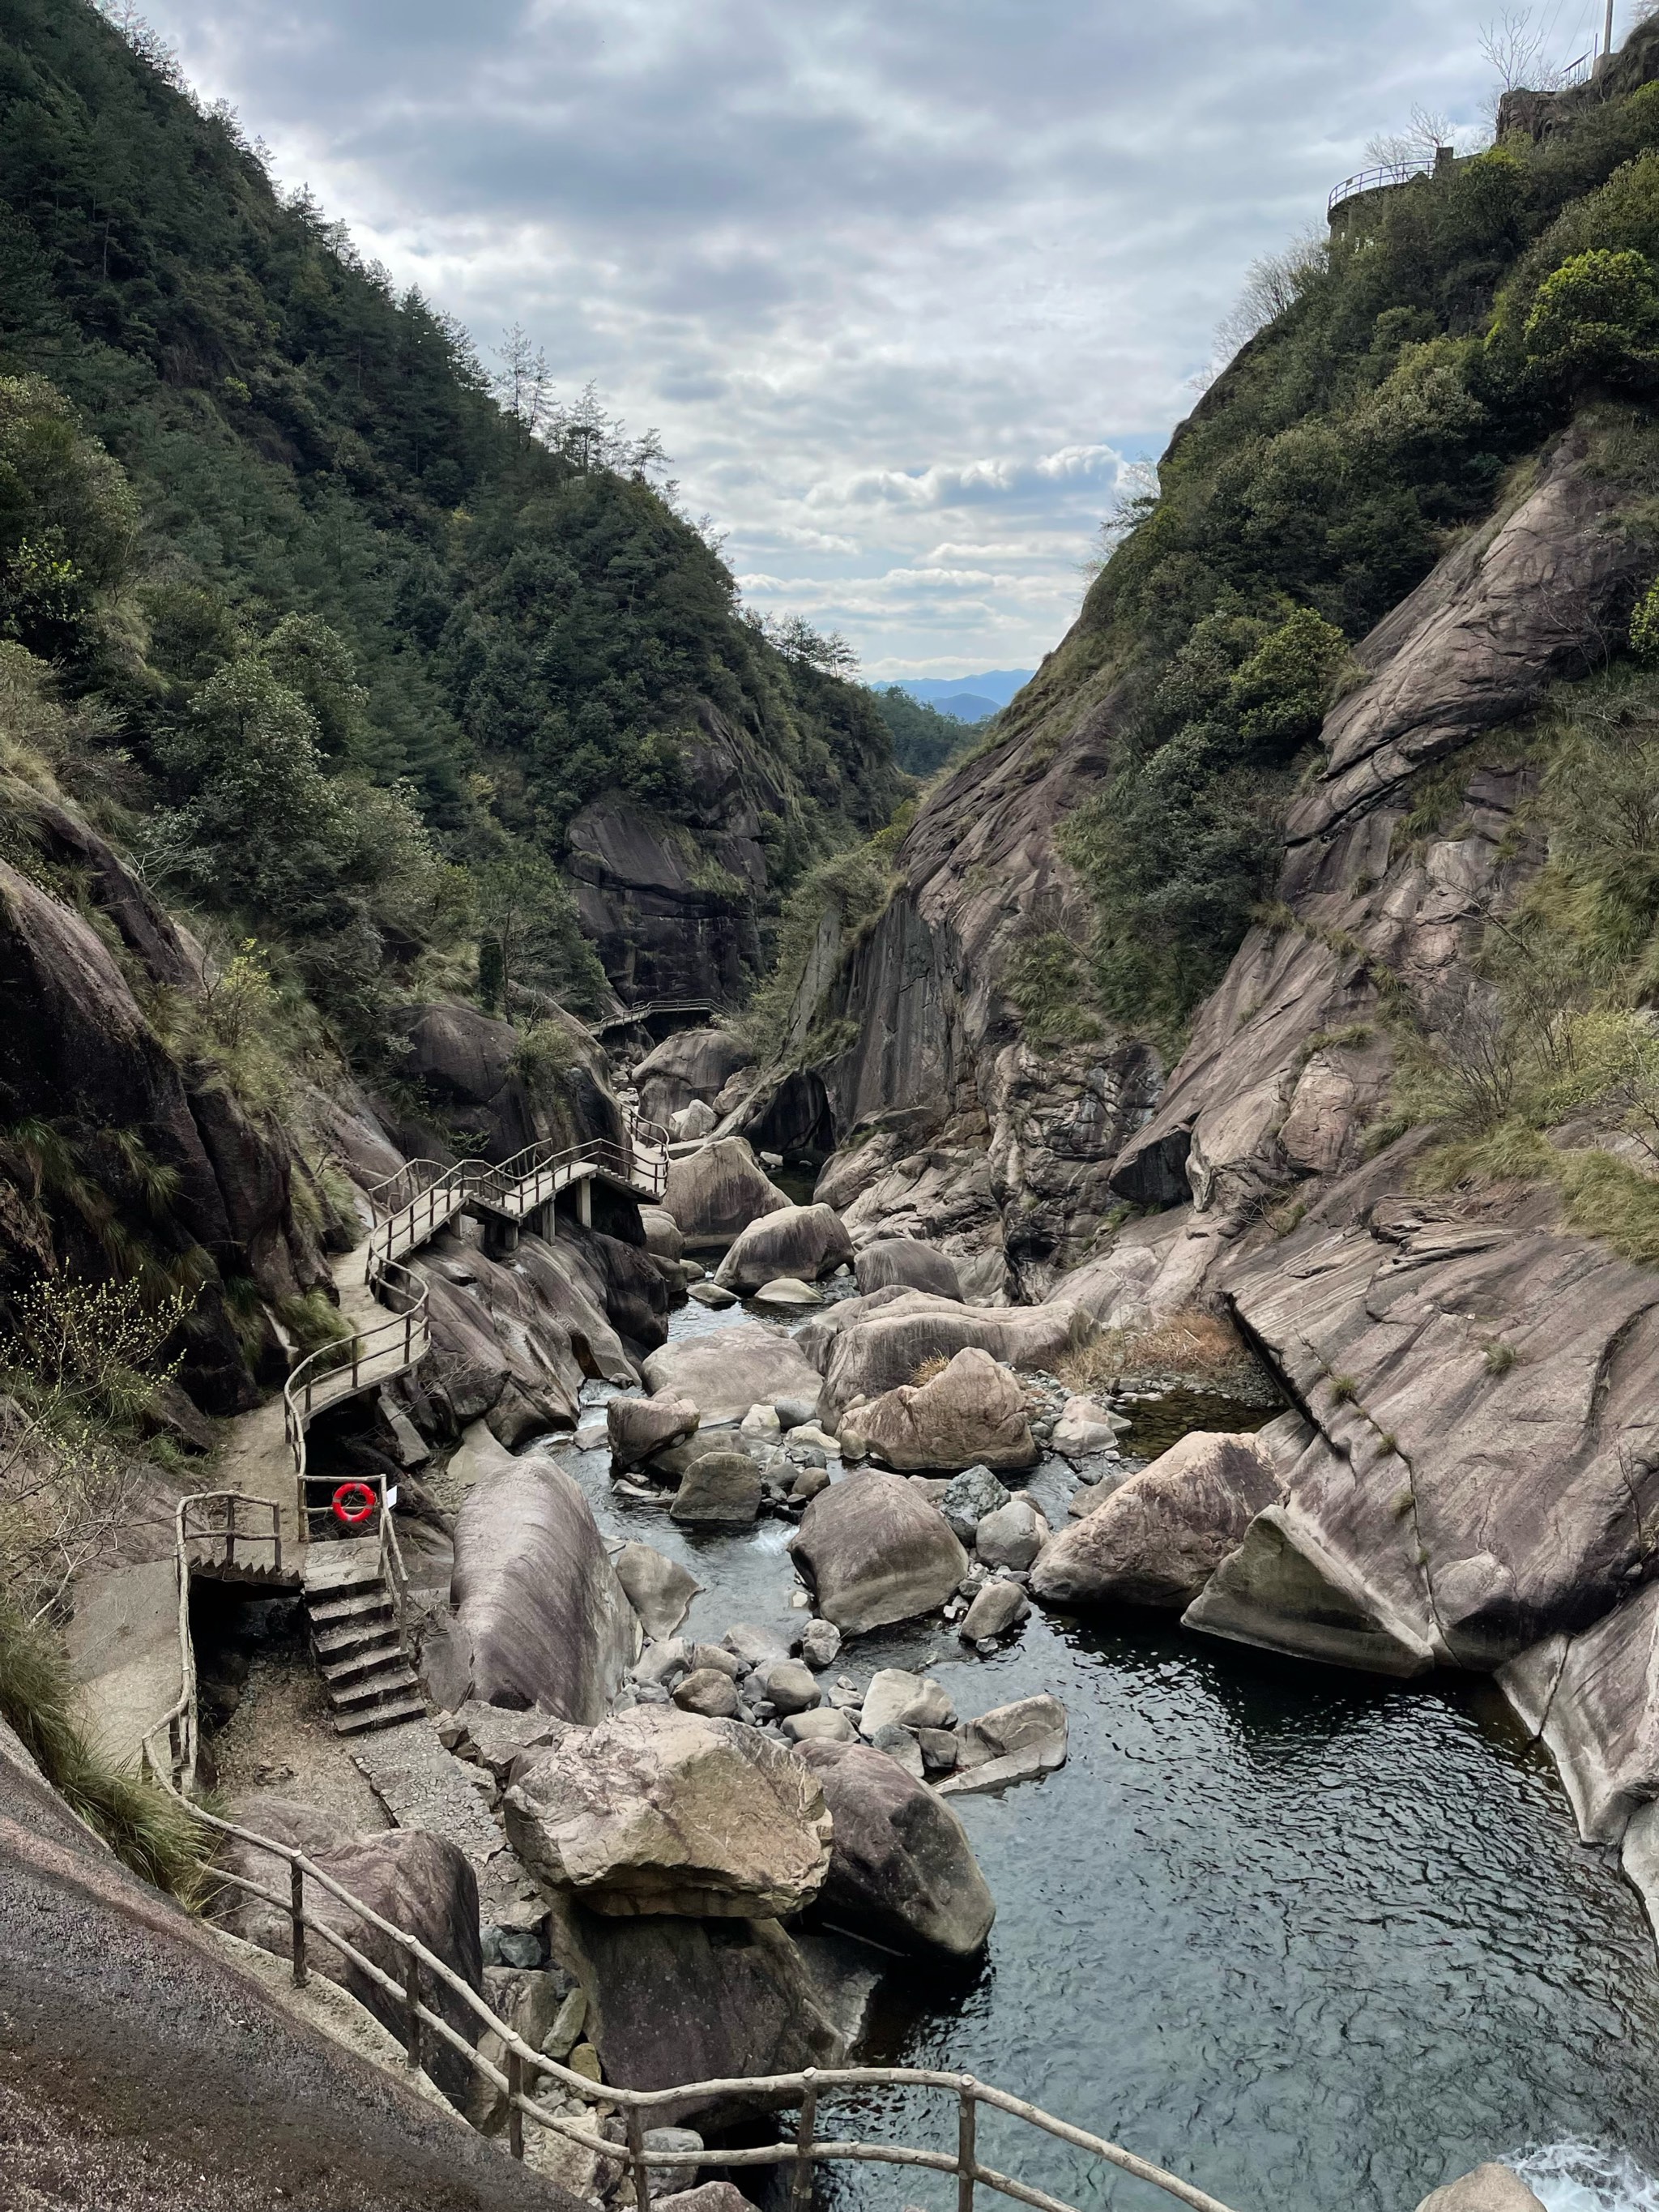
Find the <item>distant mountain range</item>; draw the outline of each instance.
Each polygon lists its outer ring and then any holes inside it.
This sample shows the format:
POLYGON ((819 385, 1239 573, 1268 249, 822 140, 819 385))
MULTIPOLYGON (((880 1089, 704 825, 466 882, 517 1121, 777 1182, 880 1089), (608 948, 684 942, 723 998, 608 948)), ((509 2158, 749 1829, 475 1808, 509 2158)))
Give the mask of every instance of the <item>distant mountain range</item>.
POLYGON ((981 720, 1006 706, 1034 672, 1002 669, 956 678, 889 679, 913 698, 957 720, 970 722, 981 720))

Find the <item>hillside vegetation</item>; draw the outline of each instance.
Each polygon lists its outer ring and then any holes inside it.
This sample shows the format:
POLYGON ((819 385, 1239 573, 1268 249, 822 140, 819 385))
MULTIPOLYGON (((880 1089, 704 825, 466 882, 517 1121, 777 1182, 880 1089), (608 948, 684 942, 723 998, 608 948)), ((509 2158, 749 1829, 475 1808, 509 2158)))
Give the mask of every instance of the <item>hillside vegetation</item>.
POLYGON ((677 510, 654 438, 630 438, 590 394, 559 399, 526 341, 511 337, 492 377, 464 332, 413 292, 399 294, 306 196, 280 197, 231 114, 203 112, 163 49, 141 27, 123 35, 84 0, 11 0, 0 32, 0 637, 13 727, 52 699, 71 710, 72 736, 54 766, 64 786, 141 859, 151 886, 234 943, 255 937, 277 983, 310 1000, 339 1042, 373 1059, 389 1004, 426 982, 470 985, 482 949, 486 997, 501 990, 501 917, 533 903, 538 922, 507 979, 588 1006, 605 986, 558 869, 571 817, 603 793, 672 817, 684 793, 686 744, 700 726, 723 717, 765 760, 784 801, 765 830, 764 920, 804 867, 887 818, 902 789, 885 728, 864 691, 777 650, 742 613, 719 555, 677 510))
POLYGON ((1450 544, 1504 501, 1513 471, 1577 414, 1594 436, 1598 466, 1659 493, 1648 412, 1659 349, 1659 84, 1644 83, 1659 32, 1638 31, 1601 89, 1565 98, 1547 136, 1512 130, 1488 151, 1363 204, 1319 248, 1289 256, 1278 275, 1292 300, 1244 349, 1176 434, 1133 526, 1092 587, 1060 674, 1107 667, 1115 679, 1115 774, 1067 824, 1062 844, 1091 890, 1098 915, 1094 975, 1106 1012, 1170 1043, 1221 974, 1277 872, 1284 811, 1329 702, 1358 677, 1349 649, 1417 584, 1450 544))

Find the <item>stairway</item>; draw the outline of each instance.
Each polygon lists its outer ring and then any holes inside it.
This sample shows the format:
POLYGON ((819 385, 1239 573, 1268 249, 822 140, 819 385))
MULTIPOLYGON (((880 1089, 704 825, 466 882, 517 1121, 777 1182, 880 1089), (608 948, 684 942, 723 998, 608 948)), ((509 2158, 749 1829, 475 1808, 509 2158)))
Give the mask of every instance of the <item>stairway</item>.
POLYGON ((309 1546, 305 1563, 304 1591, 314 1656, 329 1693, 337 1734, 356 1735, 426 1717, 426 1707, 403 1645, 392 1591, 385 1577, 377 1537, 309 1546))

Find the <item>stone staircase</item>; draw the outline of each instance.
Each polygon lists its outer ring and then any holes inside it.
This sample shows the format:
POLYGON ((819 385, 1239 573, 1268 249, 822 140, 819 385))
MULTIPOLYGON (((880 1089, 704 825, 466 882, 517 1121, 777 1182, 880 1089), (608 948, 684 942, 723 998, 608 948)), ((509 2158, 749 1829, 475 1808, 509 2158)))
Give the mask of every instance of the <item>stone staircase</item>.
POLYGON ((329 1694, 337 1734, 359 1735, 424 1717, 427 1710, 402 1641, 392 1591, 386 1579, 379 1539, 368 1538, 311 1546, 306 1556, 303 1586, 313 1654, 329 1694))

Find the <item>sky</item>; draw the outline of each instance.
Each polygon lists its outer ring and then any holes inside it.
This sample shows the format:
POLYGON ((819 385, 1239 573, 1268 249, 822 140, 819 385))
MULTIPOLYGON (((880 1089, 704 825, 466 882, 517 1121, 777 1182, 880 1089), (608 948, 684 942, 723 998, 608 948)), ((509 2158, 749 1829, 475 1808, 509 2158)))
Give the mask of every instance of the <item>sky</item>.
MULTIPOLYGON (((843 633, 871 680, 1035 666, 1074 617, 1099 525, 1194 402, 1251 261, 1322 226, 1329 187, 1363 165, 1370 137, 1406 127, 1414 105, 1445 114, 1475 143, 1492 88, 1480 35, 1504 0, 143 0, 202 96, 232 102, 285 188, 307 185, 364 252, 463 321, 487 361, 515 323, 545 350, 562 398, 592 382, 633 430, 659 429, 688 514, 709 519, 749 604, 843 633)), ((1534 0, 1533 27, 1559 63, 1587 47, 1601 0, 1534 0)))

